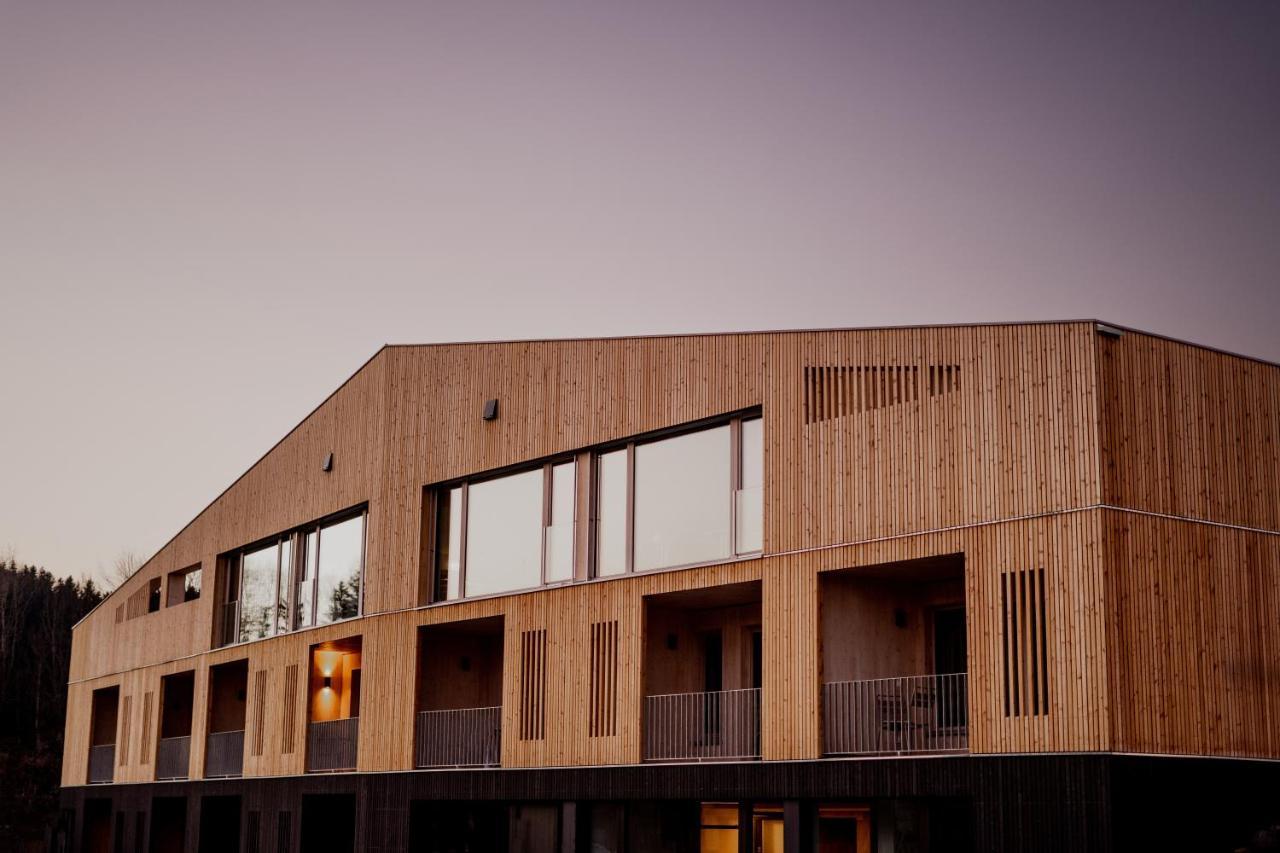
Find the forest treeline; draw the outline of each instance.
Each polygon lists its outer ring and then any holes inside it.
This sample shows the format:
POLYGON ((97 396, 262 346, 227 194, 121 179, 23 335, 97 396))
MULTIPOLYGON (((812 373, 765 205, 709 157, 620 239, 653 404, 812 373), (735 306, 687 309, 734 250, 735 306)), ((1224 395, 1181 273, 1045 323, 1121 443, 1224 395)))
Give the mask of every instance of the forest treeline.
POLYGON ((72 626, 102 600, 103 594, 90 580, 82 584, 71 578, 56 578, 46 570, 10 561, 0 562, 0 837, 18 849, 42 841, 57 815, 72 626))

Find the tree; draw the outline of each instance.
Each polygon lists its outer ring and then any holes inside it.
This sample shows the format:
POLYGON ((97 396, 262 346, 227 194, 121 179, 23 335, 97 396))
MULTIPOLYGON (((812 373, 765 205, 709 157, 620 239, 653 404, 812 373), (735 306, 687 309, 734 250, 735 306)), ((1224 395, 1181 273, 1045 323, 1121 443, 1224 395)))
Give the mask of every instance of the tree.
POLYGON ((107 583, 110 589, 116 589, 129 579, 146 561, 142 556, 129 549, 123 549, 117 555, 107 573, 107 583))
POLYGON ((11 560, 0 562, 0 836, 20 850, 40 840, 56 818, 72 627, 104 597, 91 581, 81 584, 70 578, 58 579, 45 570, 11 560))

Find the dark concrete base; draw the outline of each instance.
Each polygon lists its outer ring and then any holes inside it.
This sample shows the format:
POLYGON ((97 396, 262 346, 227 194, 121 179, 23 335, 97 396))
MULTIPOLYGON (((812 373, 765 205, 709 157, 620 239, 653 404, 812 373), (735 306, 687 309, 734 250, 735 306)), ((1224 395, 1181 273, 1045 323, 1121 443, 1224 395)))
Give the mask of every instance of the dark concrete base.
POLYGON ((60 853, 214 850, 237 853, 309 853, 358 850, 379 853, 440 850, 498 851, 519 841, 520 850, 573 853, 590 849, 589 833, 582 830, 596 803, 621 803, 634 824, 663 824, 662 841, 633 841, 632 846, 676 853, 696 850, 696 804, 701 801, 785 804, 787 851, 815 850, 809 816, 818 803, 857 802, 874 806, 879 838, 892 838, 895 853, 931 850, 1024 851, 1247 850, 1255 833, 1280 822, 1280 762, 1110 755, 1042 755, 1038 756, 957 756, 932 758, 541 769, 457 770, 378 774, 345 774, 65 788, 60 853), (905 813, 907 829, 889 825, 905 813))

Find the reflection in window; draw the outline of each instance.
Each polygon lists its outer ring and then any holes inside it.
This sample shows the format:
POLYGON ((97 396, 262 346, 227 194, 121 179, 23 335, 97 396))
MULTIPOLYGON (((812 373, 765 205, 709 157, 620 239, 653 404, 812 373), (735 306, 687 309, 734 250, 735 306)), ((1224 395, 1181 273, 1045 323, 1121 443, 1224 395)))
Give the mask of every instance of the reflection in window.
POLYGON ((731 556, 731 506, 728 499, 731 473, 731 428, 726 425, 636 446, 635 454, 634 487, 634 569, 638 571, 710 561, 731 556))
POLYGON ((466 544, 465 595, 473 596, 537 586, 540 582, 542 530, 543 471, 538 469, 470 485, 468 490, 466 544))
POLYGON ((168 607, 199 599, 202 587, 202 573, 200 565, 196 565, 179 571, 170 573, 167 580, 166 605, 168 607))
POLYGON ((700 853, 738 853, 738 803, 702 803, 700 811, 700 853))
POLYGON ((499 593, 572 580, 574 576, 576 533, 576 462, 568 461, 495 478, 434 490, 434 601, 499 593))
POLYGON ((244 642, 359 615, 365 536, 365 512, 338 521, 314 525, 282 535, 273 541, 233 555, 227 559, 222 624, 222 643, 244 642))
POLYGON ((705 429, 636 444, 598 456, 595 576, 600 577, 622 573, 707 563, 762 551, 763 436, 761 418, 752 417, 705 429), (628 479, 627 453, 634 457, 628 479), (632 528, 630 553, 627 540, 628 523, 632 528))

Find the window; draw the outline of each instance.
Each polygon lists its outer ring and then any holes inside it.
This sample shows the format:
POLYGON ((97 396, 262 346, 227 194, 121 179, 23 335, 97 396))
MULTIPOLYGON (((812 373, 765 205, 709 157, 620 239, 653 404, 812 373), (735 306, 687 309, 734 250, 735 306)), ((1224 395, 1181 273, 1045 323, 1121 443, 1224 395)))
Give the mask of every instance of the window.
POLYGON ((541 584, 569 581, 574 577, 575 554, 576 462, 564 461, 504 476, 441 488, 434 491, 435 533, 435 569, 434 600, 440 601, 531 588, 541 584))
POLYGON ((199 599, 202 585, 201 568, 200 563, 182 570, 170 573, 167 579, 166 606, 170 607, 190 601, 199 599))
POLYGON ((597 577, 717 561, 762 550, 762 520, 763 444, 760 418, 736 419, 722 425, 641 443, 597 456, 597 503, 595 573, 597 577))
POLYGON ((249 641, 315 625, 321 625, 358 616, 364 560, 365 510, 336 520, 316 523, 225 557, 226 571, 223 608, 222 644, 249 641))
POLYGON ((147 584, 147 613, 157 612, 160 608, 161 598, 161 580, 157 577, 149 580, 147 584))

